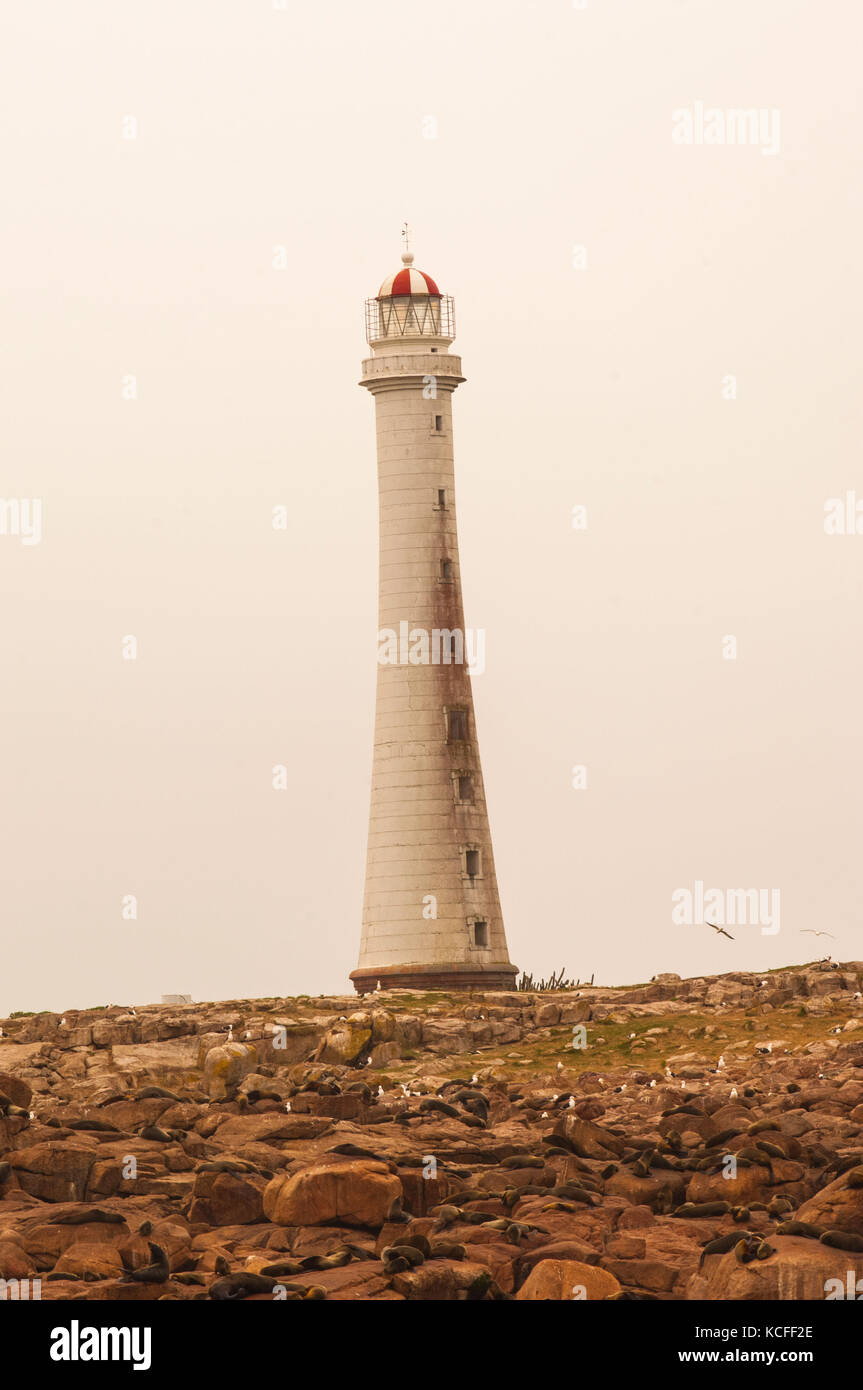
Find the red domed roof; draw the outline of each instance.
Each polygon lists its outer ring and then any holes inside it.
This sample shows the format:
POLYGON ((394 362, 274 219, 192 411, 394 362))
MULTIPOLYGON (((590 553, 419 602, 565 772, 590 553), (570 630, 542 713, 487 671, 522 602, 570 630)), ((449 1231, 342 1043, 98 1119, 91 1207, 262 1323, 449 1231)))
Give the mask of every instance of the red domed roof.
POLYGON ((384 298, 395 296, 433 296, 440 297, 441 293, 435 281, 427 274, 412 267, 413 255, 407 256, 403 257, 406 267, 384 280, 377 297, 384 298))

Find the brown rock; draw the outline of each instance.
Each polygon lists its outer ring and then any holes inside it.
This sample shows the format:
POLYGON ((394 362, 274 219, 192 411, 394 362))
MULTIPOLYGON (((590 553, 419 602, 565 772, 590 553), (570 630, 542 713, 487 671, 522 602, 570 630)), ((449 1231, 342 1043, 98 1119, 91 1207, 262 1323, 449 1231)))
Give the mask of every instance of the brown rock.
POLYGON ((577 1290, 577 1297, 589 1300, 602 1300, 621 1290, 621 1286, 617 1278, 605 1269, 570 1260, 545 1259, 536 1264, 524 1284, 516 1294, 517 1301, 529 1301, 548 1300, 562 1301, 572 1299, 577 1290))
POLYGON ((263 1197, 264 1211, 270 1221, 283 1226, 314 1226, 331 1223, 375 1228, 383 1225, 394 1203, 402 1194, 401 1182, 385 1165, 373 1160, 346 1160, 329 1159, 315 1162, 293 1176, 279 1175, 268 1184, 263 1197))

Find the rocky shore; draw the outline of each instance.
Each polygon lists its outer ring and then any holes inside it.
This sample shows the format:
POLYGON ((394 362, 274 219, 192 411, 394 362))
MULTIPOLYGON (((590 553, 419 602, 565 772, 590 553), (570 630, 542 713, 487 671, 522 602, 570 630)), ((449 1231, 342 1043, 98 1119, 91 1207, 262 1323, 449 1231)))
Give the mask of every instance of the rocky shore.
POLYGON ((293 998, 15 1015, 0 1021, 0 1278, 8 1296, 27 1279, 43 1300, 256 1299, 825 1299, 863 1280, 863 962, 823 962, 780 971, 683 980, 669 975, 632 988, 587 988, 565 993, 384 994, 368 997, 293 998))

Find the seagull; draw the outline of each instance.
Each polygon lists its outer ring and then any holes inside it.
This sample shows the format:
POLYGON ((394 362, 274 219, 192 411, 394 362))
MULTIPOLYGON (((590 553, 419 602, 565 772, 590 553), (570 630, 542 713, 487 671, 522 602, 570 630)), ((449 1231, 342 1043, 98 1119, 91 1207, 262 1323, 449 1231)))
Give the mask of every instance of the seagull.
POLYGON ((478 1081, 478 1074, 474 1073, 471 1079, 471 1084, 476 1084, 478 1081))
POLYGON ((738 1096, 738 1092, 736 1087, 732 1087, 730 1094, 730 1099, 736 1099, 738 1096))
POLYGON ((724 1055, 721 1055, 718 1060, 717 1067, 718 1070, 724 1068, 726 1064, 725 1062, 724 1055))
POLYGON ((657 1083, 655 1079, 652 1079, 649 1084, 650 1088, 655 1088, 657 1083))
POLYGON ((557 1068, 558 1072, 563 1070, 563 1066, 562 1062, 559 1061, 557 1064, 557 1068))
POLYGON ((542 1112, 541 1117, 541 1119, 545 1119, 549 1118, 548 1113, 546 1112, 542 1112))
POLYGON ((665 1070, 665 1074, 667 1079, 672 1079, 672 1072, 670 1067, 666 1066, 665 1070))
POLYGON ((251 1038, 251 1033, 250 1031, 246 1031, 245 1035, 245 1039, 247 1039, 247 1040, 251 1038))
POLYGON ((229 1025, 227 1040, 229 1042, 233 1042, 233 1032, 232 1027, 233 1026, 229 1025))
POLYGON ((629 1034, 629 1038, 630 1040, 635 1039, 636 1035, 634 1032, 629 1034))
POLYGON ((292 1109, 290 1100, 289 1099, 286 1103, 286 1112, 291 1112, 292 1109))
POLYGON ((378 1097, 384 1096, 384 1090, 382 1086, 383 1085, 379 1085, 377 1092, 378 1097))
POLYGON ((822 936, 827 936, 832 939, 836 939, 835 935, 825 931, 817 931, 813 929, 801 929, 801 934, 813 934, 819 937, 822 936))
POLYGON ((60 1026, 64 1026, 66 1023, 66 1019, 64 1016, 60 1021, 60 1026))
POLYGON ((569 1099, 567 1108, 571 1109, 575 1107, 575 1103, 576 1104, 574 1095, 571 1095, 569 1099))
POLYGON ((735 938, 721 927, 710 922, 704 922, 719 934, 723 935, 729 939, 734 940, 735 938))

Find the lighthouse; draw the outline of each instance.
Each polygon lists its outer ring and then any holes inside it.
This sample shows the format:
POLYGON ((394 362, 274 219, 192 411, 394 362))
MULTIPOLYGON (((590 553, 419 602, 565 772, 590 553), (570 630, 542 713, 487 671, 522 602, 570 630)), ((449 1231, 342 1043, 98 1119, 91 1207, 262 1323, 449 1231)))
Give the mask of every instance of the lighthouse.
POLYGON ((454 303, 427 274, 415 268, 407 243, 400 270, 385 280, 377 296, 366 301, 366 336, 372 354, 363 363, 361 384, 375 399, 379 509, 379 634, 373 769, 360 958, 351 978, 360 994, 380 989, 511 989, 517 969, 509 960, 497 885, 471 687, 471 666, 477 671, 481 635, 465 631, 456 520, 452 404, 454 391, 463 381, 460 358, 450 351, 455 335, 454 303))

